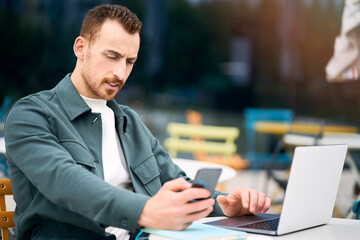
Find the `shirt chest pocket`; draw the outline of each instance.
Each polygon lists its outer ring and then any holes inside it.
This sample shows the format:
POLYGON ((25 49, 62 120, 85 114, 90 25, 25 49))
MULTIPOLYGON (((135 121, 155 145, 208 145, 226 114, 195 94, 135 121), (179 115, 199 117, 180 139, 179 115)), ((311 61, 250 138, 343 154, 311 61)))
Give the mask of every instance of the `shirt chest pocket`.
POLYGON ((74 141, 69 141, 63 140, 65 141, 61 141, 61 145, 66 149, 78 165, 80 165, 90 171, 92 170, 96 167, 94 158, 93 157, 87 149, 80 144, 74 141))
POLYGON ((137 165, 132 167, 132 170, 138 178, 146 190, 150 195, 155 195, 157 192, 161 187, 160 174, 156 160, 154 156, 151 156, 137 165))

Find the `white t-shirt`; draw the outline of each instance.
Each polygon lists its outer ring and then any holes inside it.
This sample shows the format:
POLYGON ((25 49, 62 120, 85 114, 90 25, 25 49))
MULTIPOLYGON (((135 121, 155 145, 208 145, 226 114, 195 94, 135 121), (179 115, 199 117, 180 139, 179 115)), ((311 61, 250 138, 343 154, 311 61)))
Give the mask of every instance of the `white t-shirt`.
MULTIPOLYGON (((107 101, 102 99, 93 99, 81 96, 83 99, 92 110, 92 112, 101 114, 102 128, 102 161, 105 181, 112 185, 120 188, 124 188, 132 190, 131 183, 124 155, 120 142, 119 137, 115 128, 115 119, 114 112, 106 105, 107 101)), ((129 240, 129 232, 124 229, 113 227, 108 227, 104 230, 115 235, 117 240, 129 240)))

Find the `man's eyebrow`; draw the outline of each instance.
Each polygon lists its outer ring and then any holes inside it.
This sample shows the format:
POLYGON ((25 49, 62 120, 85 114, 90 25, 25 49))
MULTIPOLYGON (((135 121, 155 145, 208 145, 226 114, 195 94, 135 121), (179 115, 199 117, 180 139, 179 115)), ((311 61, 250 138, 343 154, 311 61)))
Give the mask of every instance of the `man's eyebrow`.
POLYGON ((122 57, 125 56, 117 51, 109 49, 110 50, 106 50, 105 53, 109 53, 113 54, 118 57, 122 57))
POLYGON ((137 59, 137 57, 131 57, 127 59, 131 61, 136 61, 137 59))

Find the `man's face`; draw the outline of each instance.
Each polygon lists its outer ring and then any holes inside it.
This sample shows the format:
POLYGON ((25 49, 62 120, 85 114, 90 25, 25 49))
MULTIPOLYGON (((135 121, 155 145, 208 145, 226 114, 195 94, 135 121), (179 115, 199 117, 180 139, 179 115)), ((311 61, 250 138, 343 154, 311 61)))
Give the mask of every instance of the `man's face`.
POLYGON ((129 34, 117 21, 107 20, 102 26, 95 39, 90 45, 88 41, 85 45, 85 55, 83 61, 81 73, 82 83, 80 86, 79 92, 86 97, 108 100, 113 99, 125 83, 130 73, 137 58, 140 44, 140 37, 138 33, 134 34, 129 34))

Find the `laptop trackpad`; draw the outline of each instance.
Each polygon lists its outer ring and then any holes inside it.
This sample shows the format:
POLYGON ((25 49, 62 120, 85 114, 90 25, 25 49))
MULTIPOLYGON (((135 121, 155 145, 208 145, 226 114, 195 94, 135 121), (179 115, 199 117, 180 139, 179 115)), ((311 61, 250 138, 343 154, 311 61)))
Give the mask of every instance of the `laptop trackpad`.
POLYGON ((209 222, 205 223, 207 224, 216 226, 232 228, 237 227, 248 224, 266 220, 277 218, 279 218, 280 215, 276 214, 259 214, 255 215, 251 215, 243 216, 239 217, 227 218, 220 220, 209 222))

